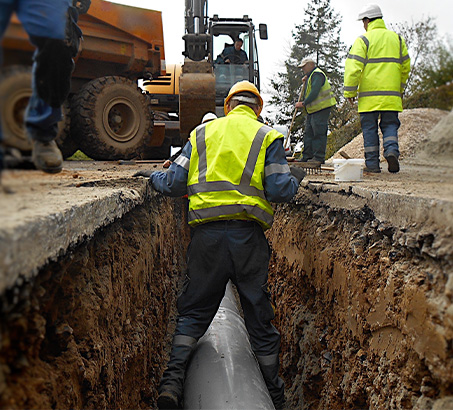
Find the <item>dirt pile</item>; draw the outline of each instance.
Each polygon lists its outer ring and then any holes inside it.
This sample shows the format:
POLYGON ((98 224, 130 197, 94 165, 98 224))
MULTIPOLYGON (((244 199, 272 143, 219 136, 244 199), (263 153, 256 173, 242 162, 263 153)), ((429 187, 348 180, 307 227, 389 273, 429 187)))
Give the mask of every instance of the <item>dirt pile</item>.
POLYGON ((453 110, 448 115, 443 118, 431 131, 428 136, 418 148, 415 156, 416 160, 425 161, 429 161, 432 163, 453 166, 453 110))
MULTIPOLYGON (((425 108, 404 110, 399 117, 401 124, 398 134, 400 154, 400 159, 403 160, 413 158, 417 151, 428 149, 427 145, 431 137, 429 133, 437 123, 448 115, 447 111, 437 109, 425 108)), ((363 137, 363 133, 359 135, 341 149, 348 154, 351 158, 364 158, 363 137)), ((385 161, 382 152, 382 135, 379 130, 381 145, 381 161, 385 161)), ((335 153, 330 159, 342 158, 341 154, 335 153)), ((437 147, 440 146, 438 141, 434 141, 433 145, 437 147)), ((441 135, 447 136, 442 133, 441 135)))

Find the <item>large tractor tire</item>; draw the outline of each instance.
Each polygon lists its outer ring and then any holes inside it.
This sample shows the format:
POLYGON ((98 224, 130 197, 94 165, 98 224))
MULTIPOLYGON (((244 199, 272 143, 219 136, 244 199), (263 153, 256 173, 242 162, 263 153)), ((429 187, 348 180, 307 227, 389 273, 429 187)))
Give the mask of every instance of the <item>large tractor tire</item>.
POLYGON ((28 140, 25 133, 24 120, 25 113, 28 102, 32 93, 31 82, 32 74, 31 67, 23 66, 11 66, 0 69, 0 116, 2 129, 5 145, 19 149, 19 151, 31 151, 31 144, 28 140))
POLYGON ((64 103, 62 107, 62 114, 63 118, 61 122, 58 123, 58 135, 56 139, 56 142, 61 152, 64 159, 66 159, 73 155, 79 148, 78 143, 71 128, 71 98, 69 97, 64 103))
MULTIPOLYGON (((0 70, 0 94, 1 122, 2 130, 5 141, 5 145, 16 148, 23 152, 27 152, 31 150, 31 144, 26 135, 24 123, 25 112, 32 92, 31 84, 32 78, 32 71, 31 67, 25 66, 10 66, 0 70)), ((59 133, 56 141, 65 159, 77 151, 77 145, 71 137, 70 128, 70 105, 67 100, 62 107, 63 119, 58 125, 59 133)))
POLYGON ((153 129, 153 115, 146 98, 132 81, 123 77, 109 76, 93 80, 86 84, 82 88, 74 98, 71 111, 72 135, 77 137, 80 149, 91 158, 98 160, 109 160, 142 158, 153 129))

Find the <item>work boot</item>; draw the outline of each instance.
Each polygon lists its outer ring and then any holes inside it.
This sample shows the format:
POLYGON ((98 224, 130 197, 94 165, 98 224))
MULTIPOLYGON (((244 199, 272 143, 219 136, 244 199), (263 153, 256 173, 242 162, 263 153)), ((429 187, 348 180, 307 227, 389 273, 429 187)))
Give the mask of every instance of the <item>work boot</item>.
POLYGON ((322 162, 314 158, 307 160, 307 164, 309 164, 315 167, 321 166, 322 162))
POLYGON ((268 364, 265 356, 257 356, 258 362, 264 379, 272 400, 274 405, 276 409, 283 409, 285 401, 284 394, 284 390, 285 386, 283 380, 279 376, 279 366, 278 355, 277 357, 277 361, 272 364, 268 364))
POLYGON ((175 393, 169 390, 165 390, 167 391, 162 391, 159 396, 157 401, 157 405, 159 410, 164 410, 162 409, 171 410, 178 409, 180 408, 179 404, 179 400, 176 394, 177 393, 175 393))
POLYGON ((388 171, 392 173, 398 173, 400 169, 399 162, 397 157, 395 154, 391 153, 386 158, 388 165, 388 171))
POLYGON ((61 153, 55 141, 43 142, 32 140, 32 161, 37 169, 41 170, 48 173, 59 173, 62 169, 63 158, 61 153))
POLYGON ((379 168, 364 167, 363 170, 364 172, 373 173, 381 173, 381 169, 379 168))
POLYGON ((176 335, 174 338, 172 348, 170 355, 170 359, 165 370, 160 383, 159 391, 158 408, 161 409, 178 409, 182 400, 186 368, 194 347, 196 346, 197 340, 193 337, 182 335, 176 335))

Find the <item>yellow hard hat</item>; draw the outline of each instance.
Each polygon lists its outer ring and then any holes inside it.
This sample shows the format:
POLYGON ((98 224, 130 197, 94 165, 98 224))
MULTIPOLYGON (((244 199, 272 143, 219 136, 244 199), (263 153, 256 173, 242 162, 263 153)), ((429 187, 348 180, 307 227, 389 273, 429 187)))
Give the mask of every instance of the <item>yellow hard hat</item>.
MULTIPOLYGON (((261 113, 263 106, 263 100, 256 86, 248 81, 244 80, 236 83, 232 86, 227 97, 226 98, 224 104, 224 111, 227 116, 227 105, 233 96, 239 93, 244 92, 249 92, 255 95, 259 100, 259 105, 260 107, 258 115, 261 113)), ((241 99, 248 98, 246 97, 241 97, 241 99)))

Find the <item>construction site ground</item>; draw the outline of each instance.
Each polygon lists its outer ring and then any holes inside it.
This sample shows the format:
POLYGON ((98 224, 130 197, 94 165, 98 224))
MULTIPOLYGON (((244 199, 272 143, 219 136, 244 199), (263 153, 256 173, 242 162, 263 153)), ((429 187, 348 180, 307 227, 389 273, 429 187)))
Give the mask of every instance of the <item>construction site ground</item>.
MULTIPOLYGON (((275 324, 282 333, 282 374, 286 382, 288 409, 410 408, 439 410, 453 408, 453 113, 424 109, 404 112, 400 118, 401 172, 390 175, 383 160, 381 174, 365 174, 361 182, 338 182, 330 169, 307 175, 292 203, 277 206, 274 226, 267 235, 273 251, 270 269, 270 286, 276 310, 275 324)), ((145 178, 131 177, 138 169, 161 169, 161 162, 122 165, 118 162, 88 161, 66 161, 62 173, 51 175, 33 170, 9 170, 3 174, 3 184, 11 193, 0 193, 0 290, 2 297, 0 364, 0 408, 147 408, 155 406, 157 385, 164 366, 174 318, 174 304, 185 263, 185 251, 190 235, 185 221, 186 200, 165 198, 150 189, 145 178)), ((360 135, 342 149, 352 158, 363 158, 362 139, 360 135)))

